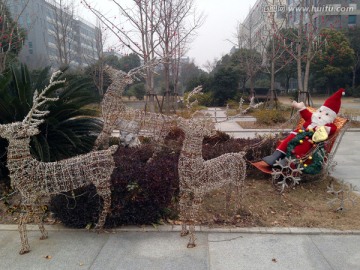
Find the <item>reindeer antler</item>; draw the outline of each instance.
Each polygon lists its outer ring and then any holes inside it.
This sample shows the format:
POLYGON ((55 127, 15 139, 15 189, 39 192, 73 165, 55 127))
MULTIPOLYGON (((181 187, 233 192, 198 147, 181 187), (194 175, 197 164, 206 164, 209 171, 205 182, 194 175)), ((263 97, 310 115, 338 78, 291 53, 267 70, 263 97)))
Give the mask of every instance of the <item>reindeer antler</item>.
POLYGON ((127 75, 136 79, 139 79, 135 76, 138 75, 142 76, 140 77, 145 77, 146 75, 143 71, 149 68, 153 68, 160 64, 163 61, 160 59, 152 59, 145 64, 141 66, 131 69, 127 74, 127 75))
POLYGON ((190 98, 194 95, 198 93, 201 93, 202 89, 202 85, 200 85, 196 87, 188 94, 185 104, 186 102, 186 107, 189 109, 191 109, 197 101, 196 99, 194 102, 190 103, 190 98))
POLYGON ((65 82, 65 80, 58 80, 54 79, 56 78, 62 73, 59 69, 59 71, 54 72, 51 77, 49 83, 49 85, 44 88, 40 93, 36 90, 35 90, 33 98, 33 103, 32 107, 29 112, 24 119, 23 122, 25 124, 36 127, 44 121, 43 117, 49 113, 49 111, 47 110, 40 110, 39 108, 44 104, 47 102, 52 101, 56 101, 58 100, 57 96, 56 98, 50 98, 45 96, 49 89, 54 86, 65 82), (41 118, 39 119, 36 118, 41 118))

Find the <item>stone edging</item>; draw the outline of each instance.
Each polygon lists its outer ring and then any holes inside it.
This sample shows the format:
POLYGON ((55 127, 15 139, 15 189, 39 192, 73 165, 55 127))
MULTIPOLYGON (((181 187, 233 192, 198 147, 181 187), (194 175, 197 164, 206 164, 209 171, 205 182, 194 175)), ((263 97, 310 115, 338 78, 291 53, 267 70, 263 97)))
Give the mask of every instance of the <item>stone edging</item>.
MULTIPOLYGON (((339 230, 323 228, 313 228, 291 227, 250 227, 246 228, 232 227, 214 227, 214 228, 206 226, 195 226, 195 231, 207 233, 240 233, 263 234, 283 234, 306 235, 360 235, 360 230, 339 230)), ((135 232, 181 232, 181 225, 160 225, 158 226, 127 226, 106 230, 105 233, 135 232)), ((47 231, 71 231, 75 232, 82 231, 87 231, 92 232, 92 230, 67 228, 62 225, 45 225, 47 231)), ((0 224, 0 231, 17 231, 19 226, 12 224, 0 224)), ((38 226, 36 225, 30 224, 26 226, 28 231, 38 231, 38 226)))

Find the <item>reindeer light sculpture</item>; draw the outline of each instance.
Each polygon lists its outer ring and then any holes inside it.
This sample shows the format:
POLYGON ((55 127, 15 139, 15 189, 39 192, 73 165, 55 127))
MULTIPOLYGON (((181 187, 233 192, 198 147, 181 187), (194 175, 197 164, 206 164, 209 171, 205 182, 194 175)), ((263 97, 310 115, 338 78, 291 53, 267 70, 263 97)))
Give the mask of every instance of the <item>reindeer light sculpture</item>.
POLYGON ((178 166, 179 178, 180 200, 179 204, 180 210, 180 218, 183 222, 181 236, 184 236, 190 233, 190 238, 187 247, 195 247, 195 242, 194 225, 189 225, 189 232, 187 229, 187 223, 192 221, 197 217, 204 195, 227 184, 229 185, 226 196, 226 211, 229 207, 230 199, 233 184, 236 188, 236 211, 239 207, 239 201, 242 191, 246 174, 246 165, 243 152, 237 153, 230 153, 224 154, 216 158, 205 161, 202 155, 202 144, 204 136, 213 136, 215 133, 214 124, 208 119, 197 119, 193 118, 189 120, 180 119, 178 125, 184 132, 185 136, 180 154, 178 166))
POLYGON ((122 94, 126 86, 130 84, 139 76, 145 77, 144 71, 158 64, 160 61, 155 61, 131 70, 127 73, 107 66, 105 70, 108 74, 112 82, 109 86, 101 102, 102 116, 104 123, 103 128, 94 145, 94 149, 106 149, 109 145, 109 139, 113 130, 117 129, 127 134, 131 133, 135 136, 141 133, 145 135, 153 137, 157 148, 155 152, 158 151, 166 136, 170 131, 170 130, 176 123, 176 118, 162 114, 147 112, 140 110, 133 109, 125 105, 122 99, 122 94))
POLYGON ((54 79, 60 74, 56 71, 50 79, 50 83, 43 91, 34 93, 32 108, 22 122, 16 122, 9 124, 0 124, 0 136, 8 140, 9 143, 7 153, 7 166, 10 172, 11 183, 12 187, 20 192, 21 196, 21 212, 18 225, 21 243, 20 255, 30 251, 26 229, 26 225, 30 212, 34 213, 34 218, 39 227, 41 234, 41 239, 46 239, 47 235, 42 220, 41 215, 42 211, 39 204, 39 199, 42 197, 73 190, 93 183, 99 195, 103 200, 103 208, 101 213, 100 213, 96 229, 102 229, 110 209, 111 203, 110 177, 115 167, 115 163, 112 156, 117 148, 116 146, 103 151, 98 151, 55 162, 41 162, 33 158, 30 153, 30 137, 39 133, 38 126, 44 121, 43 117, 47 115, 50 111, 41 110, 41 106, 48 102, 57 100, 57 98, 50 98, 45 96, 51 87, 64 81, 54 79))

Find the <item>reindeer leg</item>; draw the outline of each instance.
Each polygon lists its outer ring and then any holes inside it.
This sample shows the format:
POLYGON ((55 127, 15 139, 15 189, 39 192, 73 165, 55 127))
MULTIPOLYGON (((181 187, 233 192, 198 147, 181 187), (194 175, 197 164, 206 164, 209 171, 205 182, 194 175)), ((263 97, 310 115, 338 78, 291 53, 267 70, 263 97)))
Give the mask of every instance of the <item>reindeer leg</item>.
POLYGON ((225 206, 225 211, 228 216, 229 214, 230 205, 231 197, 232 189, 232 185, 231 182, 228 186, 226 193, 225 206))
POLYGON ((194 224, 191 224, 189 227, 189 236, 190 234, 188 245, 187 243, 187 248, 194 248, 196 246, 195 241, 196 240, 195 233, 195 228, 194 224))
POLYGON ((241 186, 240 188, 241 183, 237 183, 235 189, 235 193, 236 191, 235 196, 236 196, 235 199, 235 214, 237 214, 240 208, 240 202, 242 194, 240 194, 240 192, 241 186))
POLYGON ((35 221, 37 224, 41 233, 40 241, 48 238, 48 234, 45 229, 43 222, 43 217, 42 219, 43 213, 43 211, 40 206, 33 206, 35 209, 34 215, 35 221))
POLYGON ((185 236, 189 234, 189 230, 187 230, 187 225, 185 221, 182 225, 182 227, 180 235, 181 237, 185 236))
POLYGON ((103 207, 102 211, 99 216, 98 222, 95 228, 95 229, 97 232, 101 232, 103 231, 103 227, 105 223, 106 219, 107 216, 110 211, 111 203, 111 192, 110 187, 101 187, 103 188, 97 187, 97 193, 102 197, 103 201, 103 207))
MULTIPOLYGON (((202 200, 202 195, 199 194, 194 198, 192 208, 191 206, 190 215, 193 223, 195 221, 198 216, 199 210, 200 206, 201 208, 202 200)), ((187 248, 193 248, 196 246, 195 241, 196 241, 195 232, 195 226, 196 225, 193 224, 189 225, 189 236, 190 234, 188 245, 187 243, 187 248)))
POLYGON ((179 203, 180 217, 183 223, 182 224, 180 235, 181 237, 185 236, 189 234, 189 232, 187 229, 187 222, 189 218, 188 211, 189 207, 188 206, 189 202, 187 200, 185 196, 186 192, 180 191, 179 197, 180 197, 179 203))
POLYGON ((28 253, 30 251, 30 247, 28 241, 26 226, 29 214, 28 209, 29 207, 31 210, 31 205, 27 205, 21 204, 21 211, 19 219, 18 228, 19 234, 20 232, 21 248, 19 252, 20 255, 28 253))

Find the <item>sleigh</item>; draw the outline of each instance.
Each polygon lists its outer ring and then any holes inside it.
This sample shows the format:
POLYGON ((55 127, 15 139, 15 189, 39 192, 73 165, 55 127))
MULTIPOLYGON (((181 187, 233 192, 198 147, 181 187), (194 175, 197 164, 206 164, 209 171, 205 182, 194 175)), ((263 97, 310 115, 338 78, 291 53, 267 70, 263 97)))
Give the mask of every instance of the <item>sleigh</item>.
MULTIPOLYGON (((291 155, 289 148, 293 146, 289 142, 287 156, 283 159, 276 162, 273 167, 262 161, 250 163, 261 171, 272 176, 272 180, 280 189, 282 191, 287 187, 296 185, 302 180, 318 180, 329 174, 329 170, 333 165, 333 160, 339 145, 345 132, 348 127, 348 119, 338 116, 333 122, 337 128, 336 132, 330 136, 324 141, 314 144, 312 148, 304 155, 300 157, 291 155)), ((305 121, 301 117, 294 128, 295 129, 301 129, 305 121)), ((304 131, 301 136, 311 136, 311 133, 307 133, 304 131)), ((309 107, 307 108, 313 113, 316 109, 309 107)), ((301 140, 297 136, 294 140, 301 140)))

